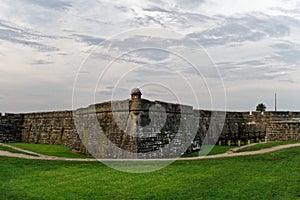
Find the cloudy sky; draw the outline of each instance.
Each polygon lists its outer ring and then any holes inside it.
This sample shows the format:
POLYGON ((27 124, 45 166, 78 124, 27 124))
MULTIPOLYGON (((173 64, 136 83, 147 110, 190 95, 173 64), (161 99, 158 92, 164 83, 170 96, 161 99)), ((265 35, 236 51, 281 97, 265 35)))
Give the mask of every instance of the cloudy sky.
POLYGON ((67 0, 2 0, 0 6, 0 112, 22 112, 70 109, 112 99, 128 99, 131 88, 136 87, 142 88, 144 98, 184 103, 205 109, 253 110, 258 103, 264 102, 270 111, 274 109, 274 93, 278 93, 278 110, 300 110, 300 16, 300 1, 296 0, 223 0, 170 0, 166 1, 154 0, 149 1, 67 0))

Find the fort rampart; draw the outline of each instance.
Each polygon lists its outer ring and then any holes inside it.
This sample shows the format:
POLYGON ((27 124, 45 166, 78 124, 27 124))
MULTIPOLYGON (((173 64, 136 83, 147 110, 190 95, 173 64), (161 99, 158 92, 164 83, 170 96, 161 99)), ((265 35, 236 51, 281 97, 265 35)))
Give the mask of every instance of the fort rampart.
POLYGON ((182 149, 189 149, 186 151, 192 151, 200 148, 204 141, 208 143, 224 142, 229 140, 233 142, 251 140, 257 141, 260 140, 274 141, 295 140, 300 140, 300 112, 232 112, 196 110, 191 106, 141 99, 141 94, 132 95, 130 100, 106 102, 71 111, 48 112, 15 114, 6 114, 0 116, 0 142, 21 142, 66 145, 69 146, 72 151, 83 153, 92 153, 106 157, 118 157, 115 153, 116 148, 124 150, 122 154, 127 151, 130 158, 134 155, 146 157, 156 157, 161 156, 167 152, 170 155, 177 156, 182 153, 182 149), (218 117, 224 116, 224 122, 218 117))

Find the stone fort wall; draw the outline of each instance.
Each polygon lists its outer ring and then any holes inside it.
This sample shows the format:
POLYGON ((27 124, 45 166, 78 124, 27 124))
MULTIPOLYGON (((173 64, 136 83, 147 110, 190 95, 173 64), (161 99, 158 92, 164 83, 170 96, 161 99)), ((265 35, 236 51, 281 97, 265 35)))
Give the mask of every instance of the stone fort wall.
POLYGON ((291 120, 289 121, 274 121, 268 124, 267 127, 267 135, 268 141, 285 141, 296 140, 300 140, 300 121, 298 120, 291 120))
POLYGON ((189 151, 198 150, 205 139, 207 143, 214 143, 218 140, 226 141, 227 140, 249 140, 247 139, 275 141, 282 140, 300 140, 300 112, 221 112, 215 112, 204 110, 196 110, 189 106, 156 101, 151 101, 144 99, 132 99, 122 101, 106 102, 79 109, 75 111, 46 112, 17 114, 6 114, 0 117, 0 142, 21 142, 51 144, 56 144, 69 146, 71 150, 81 153, 91 153, 100 157, 107 158, 152 158, 161 157, 165 154, 176 156, 182 153, 183 148, 189 151), (226 115, 224 126, 218 116, 226 115), (215 126, 208 129, 213 121, 215 126), (221 132, 220 138, 216 133, 221 132), (87 151, 86 146, 89 147, 87 151))
POLYGON ((22 140, 22 136, 23 124, 24 124, 23 119, 23 115, 19 114, 5 114, 0 113, 0 142, 18 142, 22 140))

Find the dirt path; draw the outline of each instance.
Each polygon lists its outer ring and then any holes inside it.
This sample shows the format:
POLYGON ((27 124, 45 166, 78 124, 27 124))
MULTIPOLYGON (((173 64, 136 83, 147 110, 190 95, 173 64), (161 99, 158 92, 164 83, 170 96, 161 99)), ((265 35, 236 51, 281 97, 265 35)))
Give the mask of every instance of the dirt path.
MULTIPOLYGON (((117 161, 113 159, 93 159, 71 158, 67 158, 51 156, 44 155, 29 151, 9 145, 1 143, 0 144, 2 146, 6 146, 25 153, 32 154, 32 155, 21 154, 17 153, 13 153, 5 151, 0 151, 0 156, 5 156, 19 158, 35 160, 52 160, 71 161, 85 161, 83 162, 99 161, 103 160, 108 161, 117 161)), ((255 151, 251 151, 241 152, 235 153, 235 151, 229 151, 225 153, 221 154, 205 156, 197 157, 191 157, 175 159, 176 160, 195 160, 208 159, 221 158, 230 157, 241 156, 254 155, 263 154, 289 148, 296 147, 300 146, 300 143, 296 143, 294 144, 290 144, 277 146, 269 148, 259 150, 255 151)), ((154 161, 171 160, 175 160, 173 159, 147 159, 147 161, 154 161)), ((117 160, 120 161, 138 161, 135 159, 127 159, 125 160, 117 160)))
POLYGON ((26 153, 26 154, 17 153, 13 153, 5 151, 1 151, 0 149, 0 156, 6 156, 11 157, 28 159, 37 160, 53 160, 72 161, 97 161, 97 159, 90 159, 72 158, 67 158, 52 156, 45 155, 30 151, 26 150, 21 148, 15 147, 11 145, 0 143, 0 146, 3 146, 8 147, 15 150, 26 153), (32 155, 27 155, 27 154, 31 154, 32 155))
POLYGON ((180 160, 192 160, 205 159, 218 158, 231 157, 240 156, 255 155, 268 153, 284 149, 293 148, 291 147, 296 147, 300 146, 300 143, 296 143, 294 144, 290 144, 277 146, 269 148, 261 149, 262 150, 251 151, 239 152, 235 153, 234 151, 230 151, 230 149, 228 152, 221 154, 198 157, 182 158, 178 159, 180 160))

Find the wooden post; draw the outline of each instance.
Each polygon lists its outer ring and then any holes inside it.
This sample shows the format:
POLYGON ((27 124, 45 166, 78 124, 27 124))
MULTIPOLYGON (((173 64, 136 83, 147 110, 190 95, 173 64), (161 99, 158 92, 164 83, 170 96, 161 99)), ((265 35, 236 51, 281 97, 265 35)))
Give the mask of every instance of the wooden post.
POLYGON ((238 140, 238 145, 240 148, 241 144, 241 140, 238 140))
POLYGON ((251 144, 251 140, 249 138, 248 141, 248 145, 251 144))
POLYGON ((231 140, 228 140, 228 146, 231 146, 231 140))
POLYGON ((222 141, 220 139, 219 141, 219 146, 223 145, 222 144, 222 141))

